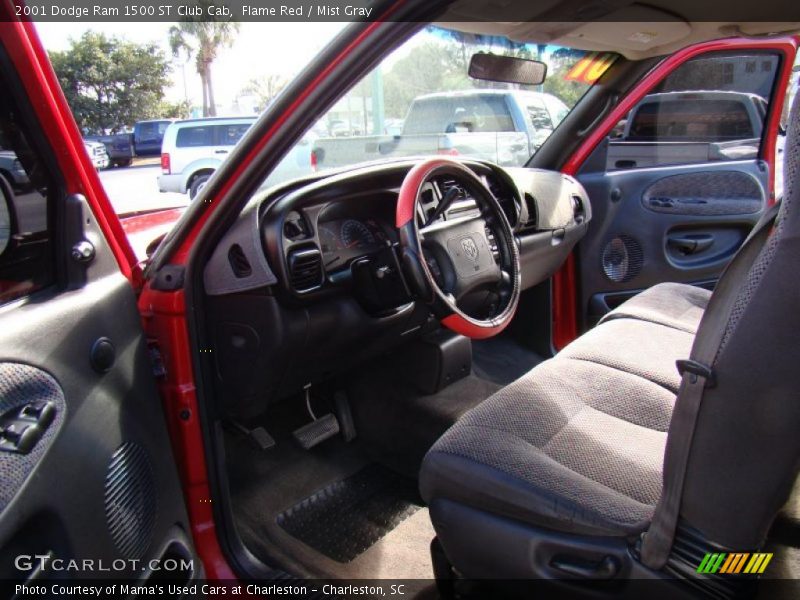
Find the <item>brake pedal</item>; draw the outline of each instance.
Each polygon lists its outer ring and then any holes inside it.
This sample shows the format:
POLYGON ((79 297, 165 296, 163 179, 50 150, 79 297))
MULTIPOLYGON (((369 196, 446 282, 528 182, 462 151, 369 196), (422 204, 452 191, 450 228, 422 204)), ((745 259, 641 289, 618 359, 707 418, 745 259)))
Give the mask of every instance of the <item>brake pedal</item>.
POLYGON ((332 413, 329 413, 299 428, 292 433, 293 436, 303 449, 308 450, 328 439, 338 434, 340 430, 339 424, 336 418, 332 413))
POLYGON ((270 449, 276 445, 274 438, 261 426, 251 429, 235 421, 229 423, 233 429, 244 435, 257 447, 262 450, 270 449))

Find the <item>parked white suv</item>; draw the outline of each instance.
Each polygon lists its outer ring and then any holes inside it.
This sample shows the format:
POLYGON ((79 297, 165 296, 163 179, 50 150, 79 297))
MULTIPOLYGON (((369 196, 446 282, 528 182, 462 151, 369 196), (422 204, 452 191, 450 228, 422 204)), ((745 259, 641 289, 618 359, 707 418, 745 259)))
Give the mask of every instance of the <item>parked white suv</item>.
MULTIPOLYGON (((160 192, 188 193, 193 200, 214 172, 255 121, 257 117, 222 117, 178 121, 170 125, 164 133, 161 158, 162 175, 157 178, 160 192)), ((308 135, 296 145, 271 174, 265 184, 271 184, 311 173, 311 141, 308 135)))

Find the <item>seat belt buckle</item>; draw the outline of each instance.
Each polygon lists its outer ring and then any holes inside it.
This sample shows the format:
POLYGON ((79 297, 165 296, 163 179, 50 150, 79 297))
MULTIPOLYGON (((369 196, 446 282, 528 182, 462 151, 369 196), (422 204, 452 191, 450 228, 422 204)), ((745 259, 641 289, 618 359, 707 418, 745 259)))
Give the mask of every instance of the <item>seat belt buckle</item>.
POLYGON ((716 379, 712 368, 695 360, 689 359, 678 359, 676 365, 679 373, 682 377, 686 373, 690 373, 690 383, 696 383, 698 377, 703 377, 705 381, 703 386, 707 388, 712 388, 716 386, 716 379))

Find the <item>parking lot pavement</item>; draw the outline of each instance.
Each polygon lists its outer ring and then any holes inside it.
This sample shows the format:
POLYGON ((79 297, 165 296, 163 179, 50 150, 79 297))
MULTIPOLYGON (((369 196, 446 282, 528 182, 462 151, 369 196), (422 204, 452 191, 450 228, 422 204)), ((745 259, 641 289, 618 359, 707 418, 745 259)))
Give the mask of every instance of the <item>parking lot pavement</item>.
POLYGON ((188 194, 160 193, 158 189, 157 178, 160 173, 160 166, 156 164, 148 164, 144 163, 125 168, 114 168, 100 171, 99 175, 108 196, 117 213, 120 214, 145 210, 183 206, 189 203, 188 194))

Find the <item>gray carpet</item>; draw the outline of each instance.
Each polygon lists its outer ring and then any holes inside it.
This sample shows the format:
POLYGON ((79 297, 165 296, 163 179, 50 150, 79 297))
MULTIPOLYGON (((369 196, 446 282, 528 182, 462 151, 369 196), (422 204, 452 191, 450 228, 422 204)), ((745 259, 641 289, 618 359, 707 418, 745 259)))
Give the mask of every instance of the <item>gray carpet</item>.
POLYGON ((436 394, 428 395, 421 394, 416 388, 386 371, 377 368, 372 369, 352 384, 348 391, 359 437, 367 451, 373 459, 411 477, 416 478, 424 455, 433 444, 461 415, 487 398, 502 386, 470 375, 450 385, 436 394))
POLYGON ((514 381, 529 371, 545 359, 507 335, 501 335, 484 340, 477 340, 472 342, 473 358, 473 371, 476 376, 503 386, 514 381))
MULTIPOLYGON (((462 414, 498 390, 500 385, 471 375, 432 395, 423 395, 394 374, 389 364, 364 370, 361 376, 352 378, 347 389, 358 437, 348 444, 337 436, 306 452, 292 438, 290 432, 309 421, 300 398, 270 408, 261 425, 276 439, 276 446, 266 451, 256 448, 246 437, 234 432, 226 433, 226 453, 234 514, 240 536, 248 549, 265 563, 297 576, 328 578, 395 578, 420 580, 413 594, 429 594, 433 576, 428 547, 435 534, 425 507, 410 506, 409 490, 415 490, 419 464, 429 448, 462 414), (346 481, 378 464, 383 475, 378 489, 383 496, 375 503, 365 503, 373 512, 369 524, 357 514, 362 508, 355 507, 349 518, 370 532, 351 541, 356 547, 349 549, 325 543, 325 523, 316 523, 311 531, 287 525, 285 516, 312 499, 334 495, 337 502, 365 502, 358 494, 337 496, 346 481)), ((331 523, 330 534, 337 538, 344 535, 333 522, 340 507, 316 507, 303 518, 316 511, 331 523)), ((318 400, 313 408, 319 415, 325 411, 318 400)))

